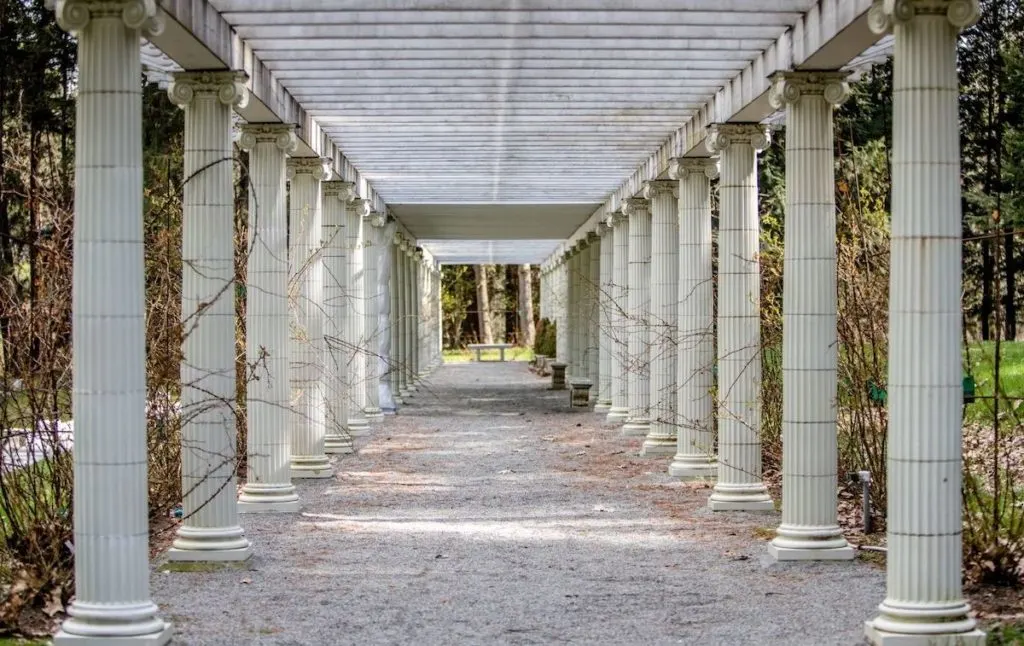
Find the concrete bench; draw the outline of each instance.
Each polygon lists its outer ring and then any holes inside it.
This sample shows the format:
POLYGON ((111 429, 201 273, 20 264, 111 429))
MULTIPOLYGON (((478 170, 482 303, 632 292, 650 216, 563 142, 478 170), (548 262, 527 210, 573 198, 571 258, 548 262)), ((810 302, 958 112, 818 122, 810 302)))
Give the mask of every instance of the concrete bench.
POLYGON ((503 343, 495 343, 493 344, 469 344, 468 348, 475 351, 476 355, 476 361, 482 362, 481 351, 486 350, 498 349, 500 352, 500 361, 505 362, 505 350, 515 347, 511 344, 503 343))
POLYGON ((589 394, 593 384, 590 379, 569 379, 570 393, 570 407, 589 407, 589 394))

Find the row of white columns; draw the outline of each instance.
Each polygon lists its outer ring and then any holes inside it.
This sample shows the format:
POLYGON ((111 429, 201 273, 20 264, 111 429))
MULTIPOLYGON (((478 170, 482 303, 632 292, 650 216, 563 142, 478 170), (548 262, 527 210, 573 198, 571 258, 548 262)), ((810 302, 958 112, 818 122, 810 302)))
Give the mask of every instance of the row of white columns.
MULTIPOLYGON (((254 550, 239 523, 238 512, 294 512, 300 503, 292 479, 329 477, 333 471, 327 453, 352 453, 352 436, 364 435, 388 398, 380 383, 381 365, 402 365, 410 385, 439 361, 439 273, 422 254, 407 258, 399 282, 386 269, 395 226, 356 196, 354 184, 335 180, 328 159, 288 157, 296 151, 295 127, 286 123, 243 125, 240 145, 249 152, 250 199, 246 263, 247 477, 236 499, 235 319, 232 109, 247 101, 244 72, 178 72, 167 94, 185 113, 181 399, 183 519, 168 557, 175 561, 245 560, 254 550), (409 352, 391 359, 386 338, 400 326, 409 352), (403 319, 394 325, 386 301, 400 282, 403 319)), ((167 644, 171 632, 149 595, 142 171, 140 37, 159 33, 163 25, 155 2, 148 0, 54 2, 59 25, 78 36, 79 64, 76 139, 75 242, 73 306, 74 365, 76 597, 54 643, 167 644)))
MULTIPOLYGON (((708 504, 713 511, 775 509, 761 477, 761 377, 759 231, 756 155, 769 144, 768 132, 759 124, 721 123, 710 127, 706 150, 718 157, 673 159, 669 180, 650 181, 594 232, 614 242, 600 255, 597 288, 601 326, 596 410, 629 435, 643 435, 642 455, 672 455, 671 476, 716 479, 708 504), (713 276, 710 180, 719 175, 718 273, 713 276), (716 277, 718 294, 716 317, 713 291, 716 277)), ((878 617, 865 625, 872 644, 982 644, 985 638, 971 619, 961 591, 960 220, 956 45, 958 31, 978 19, 977 0, 898 0, 877 2, 868 15, 873 30, 895 34, 888 456, 888 589, 878 617)), ((855 555, 836 522, 838 363, 833 111, 848 95, 844 74, 832 71, 794 71, 775 74, 769 101, 786 112, 786 200, 783 314, 783 466, 782 521, 768 551, 778 560, 844 560, 855 555)), ((586 240, 541 269, 547 301, 567 302, 569 355, 572 366, 587 304, 577 293, 586 240)))

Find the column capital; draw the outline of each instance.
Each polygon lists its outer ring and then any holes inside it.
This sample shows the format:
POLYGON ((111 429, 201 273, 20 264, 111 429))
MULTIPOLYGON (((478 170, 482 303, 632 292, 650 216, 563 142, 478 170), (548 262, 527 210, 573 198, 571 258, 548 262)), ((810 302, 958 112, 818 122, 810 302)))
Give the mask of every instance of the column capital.
POLYGON ((56 0, 53 4, 56 20, 61 28, 71 33, 81 32, 93 18, 103 18, 120 17, 127 28, 141 30, 145 36, 156 36, 163 32, 164 26, 163 12, 158 6, 156 0, 56 0))
POLYGON ((588 245, 596 242, 600 239, 600 235, 596 231, 592 230, 587 233, 585 239, 588 245))
POLYGON ((363 198, 356 197, 352 202, 358 217, 364 219, 372 219, 373 214, 375 213, 372 200, 363 198))
POLYGON ((868 13, 868 26, 876 35, 890 32, 895 25, 908 23, 917 16, 929 15, 934 16, 944 16, 953 27, 962 30, 976 23, 981 13, 979 0, 875 0, 868 13))
POLYGON ((185 71, 172 73, 172 80, 167 89, 168 96, 172 103, 182 107, 189 105, 198 97, 215 98, 225 105, 242 108, 249 102, 249 92, 246 86, 248 75, 243 71, 185 71))
POLYGON ((596 227, 595 230, 598 236, 602 237, 602 238, 612 231, 612 225, 607 222, 607 219, 606 219, 599 222, 596 227))
POLYGON ((240 129, 239 146, 245 150, 253 150, 258 143, 274 143, 283 153, 290 154, 295 152, 298 142, 294 124, 280 123, 250 123, 241 125, 240 129))
POLYGON ((683 180, 693 175, 702 174, 709 180, 715 179, 719 176, 718 159, 710 157, 701 157, 685 158, 671 158, 668 174, 673 180, 683 180))
POLYGON ((839 106, 848 98, 850 91, 847 81, 848 73, 841 71, 799 71, 780 71, 770 75, 771 87, 769 94, 769 102, 774 109, 783 109, 786 105, 799 101, 802 96, 822 96, 826 102, 834 106, 839 106))
POLYGON ((758 151, 765 149, 770 144, 770 135, 766 127, 757 123, 719 123, 710 125, 708 129, 707 146, 710 152, 715 153, 721 152, 734 143, 746 143, 758 151))
POLYGON ((644 199, 648 200, 652 200, 659 196, 671 195, 674 198, 678 198, 678 182, 670 180, 647 180, 643 185, 641 193, 644 199))
POLYGON ((344 204, 351 204, 355 202, 358 197, 354 183, 342 181, 325 181, 322 185, 323 193, 325 197, 332 197, 340 199, 344 204))
POLYGON ((604 221, 609 230, 613 229, 616 224, 625 221, 626 217, 621 210, 617 210, 612 212, 607 215, 604 221))
POLYGON ((650 201, 642 197, 631 197, 623 201, 622 210, 623 214, 627 217, 638 217, 648 215, 650 211, 650 201))
POLYGON ((298 157, 288 159, 287 164, 287 176, 289 180, 294 179, 297 175, 306 174, 311 174, 317 181, 327 181, 332 175, 332 160, 329 158, 307 157, 298 157))
POLYGON ((372 227, 379 228, 383 228, 387 223, 389 218, 385 212, 375 211, 371 211, 369 215, 369 221, 372 227))

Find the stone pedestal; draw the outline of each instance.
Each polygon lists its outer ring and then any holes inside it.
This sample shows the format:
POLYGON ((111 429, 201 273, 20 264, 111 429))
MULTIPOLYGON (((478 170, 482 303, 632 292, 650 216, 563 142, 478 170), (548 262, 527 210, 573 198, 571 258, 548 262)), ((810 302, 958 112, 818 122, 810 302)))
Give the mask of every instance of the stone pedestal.
POLYGON ((552 381, 551 390, 565 390, 566 386, 566 372, 567 364, 559 362, 555 362, 550 364, 552 372, 552 381))
POLYGON ((625 368, 627 381, 629 416, 622 430, 623 435, 645 437, 650 429, 650 353, 649 328, 650 306, 651 224, 650 202, 641 198, 630 198, 624 203, 623 212, 629 219, 628 284, 628 318, 626 326, 628 363, 625 368))
POLYGON ((768 138, 764 128, 757 124, 714 124, 709 134, 708 149, 721 155, 719 250, 718 257, 718 335, 718 395, 719 447, 718 480, 709 501, 710 508, 715 511, 738 510, 774 510, 774 505, 762 481, 760 390, 761 386, 759 232, 756 152, 768 145, 768 138))
POLYGON ((838 105, 848 94, 844 73, 806 72, 786 72, 775 75, 770 100, 777 109, 786 108, 786 210, 783 312, 783 459, 782 522, 768 551, 776 560, 851 560, 855 554, 838 527, 836 494, 838 461, 836 415, 838 392, 837 284, 832 105, 838 105))
POLYGON ((675 456, 669 467, 669 474, 687 480, 716 478, 718 466, 714 449, 715 421, 712 391, 714 384, 715 343, 713 310, 712 229, 709 180, 718 176, 716 160, 707 158, 683 158, 673 160, 669 175, 679 181, 679 264, 677 378, 678 387, 677 412, 679 423, 675 456))
POLYGON ((247 478, 238 499, 239 512, 294 512, 299 510, 299 499, 290 478, 289 357, 288 284, 285 155, 294 151, 297 143, 293 124, 250 124, 243 127, 240 143, 249 153, 250 198, 249 205, 246 307, 246 362, 255 371, 247 384, 247 478))
POLYGON ((574 379, 569 381, 570 391, 570 407, 578 407, 585 408, 589 406, 590 402, 590 393, 593 383, 592 381, 583 379, 574 379))
POLYGON ((288 173, 291 184, 289 207, 290 244, 289 255, 292 326, 291 348, 292 432, 291 455, 291 478, 327 478, 334 475, 324 448, 326 430, 323 384, 323 265, 321 253, 322 213, 320 182, 329 179, 331 172, 329 160, 316 158, 293 158, 288 161, 288 173))
POLYGON ((956 50, 959 31, 978 19, 978 0, 911 1, 876 3, 869 12, 869 24, 877 34, 892 29, 894 36, 892 230, 889 314, 888 435, 887 594, 877 617, 865 624, 868 641, 877 646, 979 646, 986 641, 963 599, 961 577, 962 541, 961 487, 962 483, 961 226, 961 191, 956 50))
POLYGON ((676 453, 677 436, 676 397, 678 290, 678 226, 677 181, 663 180, 645 183, 643 196, 650 201, 652 215, 651 290, 649 321, 650 391, 650 429, 639 452, 644 456, 670 456, 676 453))
POLYGON ((68 2, 57 0, 55 8, 58 25, 77 36, 79 60, 75 150, 76 179, 72 307, 74 392, 72 406, 76 429, 74 448, 74 528, 76 596, 53 643, 105 645, 119 638, 129 643, 159 646, 170 642, 171 627, 159 618, 149 590, 146 429, 145 320, 143 241, 140 35, 158 33, 162 26, 153 3, 68 2))
POLYGON ((237 434, 235 409, 234 210, 231 116, 232 106, 246 102, 245 73, 227 72, 176 73, 167 93, 172 101, 185 110, 185 122, 182 269, 182 310, 183 340, 181 370, 181 432, 183 520, 168 556, 172 560, 246 560, 253 552, 238 521, 235 480, 237 434))
POLYGON ((613 229, 613 254, 612 285, 609 291, 610 300, 609 307, 611 354, 611 407, 606 418, 607 422, 617 424, 624 422, 629 414, 627 373, 629 364, 627 340, 629 333, 627 326, 628 293, 629 221, 622 213, 614 213, 606 220, 606 224, 613 229))
POLYGON ((613 267, 613 236, 611 227, 602 222, 597 230, 601 238, 601 251, 599 255, 599 288, 597 305, 598 309, 599 339, 599 374, 597 382, 597 401, 594 412, 606 415, 612 409, 612 365, 613 341, 611 330, 612 303, 611 296, 613 285, 612 273, 613 267))

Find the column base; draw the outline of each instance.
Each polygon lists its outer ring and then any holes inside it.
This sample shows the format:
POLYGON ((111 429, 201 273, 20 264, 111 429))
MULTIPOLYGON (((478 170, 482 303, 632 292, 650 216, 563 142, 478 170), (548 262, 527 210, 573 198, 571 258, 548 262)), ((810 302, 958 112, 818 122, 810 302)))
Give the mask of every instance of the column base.
POLYGON ((712 480, 717 479, 717 462, 709 461, 705 458, 701 458, 693 459, 688 456, 680 456, 677 454, 668 469, 669 476, 677 477, 687 481, 712 480))
POLYGON ((183 525, 177 529, 177 536, 167 554, 169 561, 244 561, 252 555, 252 545, 244 535, 244 531, 240 526, 208 528, 183 525))
POLYGON ((88 644, 99 646, 109 644, 124 646, 163 646, 170 642, 172 630, 170 624, 156 617, 158 609, 155 603, 149 602, 116 604, 104 603, 85 603, 75 600, 68 609, 70 617, 65 620, 53 640, 54 646, 88 644))
POLYGON ((324 450, 325 454, 351 454, 356 453, 351 438, 340 436, 329 436, 325 439, 324 450))
POLYGON ((712 511, 775 511, 774 503, 763 484, 742 484, 717 482, 707 504, 712 511))
POLYGON ((650 424, 648 420, 640 419, 627 419, 622 428, 622 435, 632 437, 646 437, 650 430, 650 424))
POLYGON ((364 411, 364 415, 370 420, 374 420, 379 419, 384 415, 383 411, 378 407, 367 407, 364 411))
POLYGON ((296 465, 291 465, 290 475, 291 479, 325 479, 332 478, 334 474, 333 468, 329 465, 315 468, 296 465))
MULTIPOLYGON (((961 633, 925 633, 913 634, 889 632, 878 628, 875 624, 877 620, 865 622, 865 635, 867 642, 873 646, 984 646, 986 642, 986 634, 977 628, 961 633)), ((945 624, 933 624, 936 628, 945 626, 945 624)))
POLYGON ((767 547, 769 555, 776 561, 782 562, 789 561, 831 561, 852 560, 855 556, 855 551, 851 546, 826 548, 822 547, 805 547, 801 548, 793 547, 778 547, 773 540, 767 547))
POLYGON ((367 419, 358 417, 350 417, 347 424, 349 434, 354 437, 363 437, 369 434, 370 430, 370 427, 367 419))
POLYGON ((799 525, 782 523, 776 532, 776 537, 769 543, 768 552, 777 561, 843 560, 854 559, 855 552, 843 535, 838 525, 821 526, 799 525))
POLYGON ((294 487, 291 483, 278 485, 247 484, 243 486, 237 504, 239 513, 280 512, 294 512, 299 510, 299 499, 294 487))
POLYGON ((613 424, 617 424, 624 423, 628 417, 628 409, 619 407, 619 408, 612 406, 609 411, 606 418, 606 422, 613 424))
POLYGON ((606 414, 610 412, 612 408, 611 402, 598 399, 597 403, 595 404, 594 411, 596 413, 602 414, 606 414))
POLYGON ((676 453, 677 447, 676 438, 663 436, 651 437, 649 434, 644 441, 640 451, 640 456, 672 456, 676 453))

